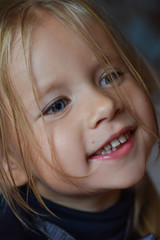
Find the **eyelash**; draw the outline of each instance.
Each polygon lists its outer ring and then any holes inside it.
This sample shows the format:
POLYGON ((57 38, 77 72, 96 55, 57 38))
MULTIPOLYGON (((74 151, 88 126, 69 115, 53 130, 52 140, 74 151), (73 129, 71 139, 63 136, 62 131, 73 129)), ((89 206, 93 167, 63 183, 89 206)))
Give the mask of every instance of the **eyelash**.
MULTIPOLYGON (((49 115, 54 114, 54 115, 58 114, 64 110, 70 102, 70 100, 68 98, 64 97, 58 97, 58 98, 52 101, 42 110, 42 114, 45 115, 49 115)), ((120 71, 111 71, 111 72, 103 74, 100 80, 100 86, 103 87, 107 85, 111 84, 116 81, 118 81, 120 80, 120 76, 125 75, 120 71), (105 83, 103 84, 101 84, 101 82, 105 77, 105 83), (107 84, 106 82, 106 78, 108 82, 107 84)))
POLYGON ((71 101, 68 98, 64 97, 60 97, 56 99, 51 102, 42 110, 42 114, 45 115, 49 115, 54 114, 54 115, 58 114, 64 110, 69 103, 71 101))
POLYGON ((120 77, 124 75, 121 71, 111 71, 111 72, 103 74, 100 80, 100 86, 102 86, 102 87, 109 84, 115 83, 117 80, 119 82, 120 81, 120 77), (101 82, 105 77, 105 83, 101 84, 101 82), (107 84, 106 82, 106 78, 108 82, 107 84))

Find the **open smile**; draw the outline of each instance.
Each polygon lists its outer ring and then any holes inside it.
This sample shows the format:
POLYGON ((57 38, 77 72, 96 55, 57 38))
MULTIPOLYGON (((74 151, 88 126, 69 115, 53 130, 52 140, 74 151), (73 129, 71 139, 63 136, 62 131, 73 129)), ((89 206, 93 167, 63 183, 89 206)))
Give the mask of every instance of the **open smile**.
POLYGON ((134 140, 135 130, 127 130, 123 132, 123 133, 116 137, 112 136, 112 140, 108 141, 107 142, 106 144, 93 154, 88 158, 90 159, 100 159, 98 158, 105 159, 115 159, 120 158, 125 155, 129 152, 133 145, 134 140))

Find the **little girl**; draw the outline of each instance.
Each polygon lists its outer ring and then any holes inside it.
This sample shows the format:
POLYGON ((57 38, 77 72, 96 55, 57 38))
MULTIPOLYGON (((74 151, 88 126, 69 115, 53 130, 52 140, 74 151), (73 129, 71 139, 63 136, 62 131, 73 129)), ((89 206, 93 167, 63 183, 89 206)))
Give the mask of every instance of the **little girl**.
POLYGON ((150 180, 145 173, 146 163, 154 143, 159 142, 158 128, 155 114, 150 95, 156 86, 155 81, 145 63, 113 27, 102 13, 90 1, 82 0, 14 0, 1 3, 0 18, 0 147, 0 184, 2 195, 0 221, 0 239, 5 240, 45 239, 52 240, 118 240, 155 239, 160 236, 159 217, 159 199, 150 180))

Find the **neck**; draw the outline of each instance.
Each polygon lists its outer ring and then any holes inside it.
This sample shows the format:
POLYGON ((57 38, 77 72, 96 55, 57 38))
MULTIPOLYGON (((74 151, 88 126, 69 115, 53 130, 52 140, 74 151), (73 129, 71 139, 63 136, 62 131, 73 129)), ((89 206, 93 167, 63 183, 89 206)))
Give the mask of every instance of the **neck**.
POLYGON ((47 190, 41 186, 38 186, 38 189, 42 197, 43 197, 51 201, 61 205, 67 207, 78 210, 90 212, 99 212, 110 207, 119 201, 121 193, 121 190, 109 190, 104 192, 98 193, 81 194, 75 195, 66 195, 58 193, 52 190, 47 190))
POLYGON ((116 203, 117 203, 120 198, 120 190, 113 190, 108 192, 102 193, 92 193, 92 194, 76 196, 67 198, 65 197, 62 202, 59 202, 59 204, 78 210, 90 212, 100 212, 110 207, 116 203))

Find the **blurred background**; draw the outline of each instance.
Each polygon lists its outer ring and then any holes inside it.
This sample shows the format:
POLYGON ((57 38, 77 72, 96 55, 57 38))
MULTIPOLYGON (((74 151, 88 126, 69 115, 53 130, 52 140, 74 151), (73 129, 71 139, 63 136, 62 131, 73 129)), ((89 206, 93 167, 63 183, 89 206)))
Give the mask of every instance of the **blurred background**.
POLYGON ((119 25, 119 27, 124 34, 139 50, 146 59, 158 70, 160 65, 160 0, 107 0, 99 1, 95 1, 100 5, 105 7, 109 15, 113 18, 115 23, 119 25))
MULTIPOLYGON (((104 8, 107 12, 114 22, 125 36, 139 51, 142 55, 151 65, 156 72, 158 76, 160 82, 160 0, 105 0, 97 1, 99 0, 94 0, 104 8)), ((152 152, 150 159, 148 162, 148 171, 160 194, 160 156, 158 160, 155 160, 157 152, 157 148, 155 147, 152 152)), ((160 124, 160 95, 158 91, 154 93, 155 106, 158 113, 159 119, 160 124)))

